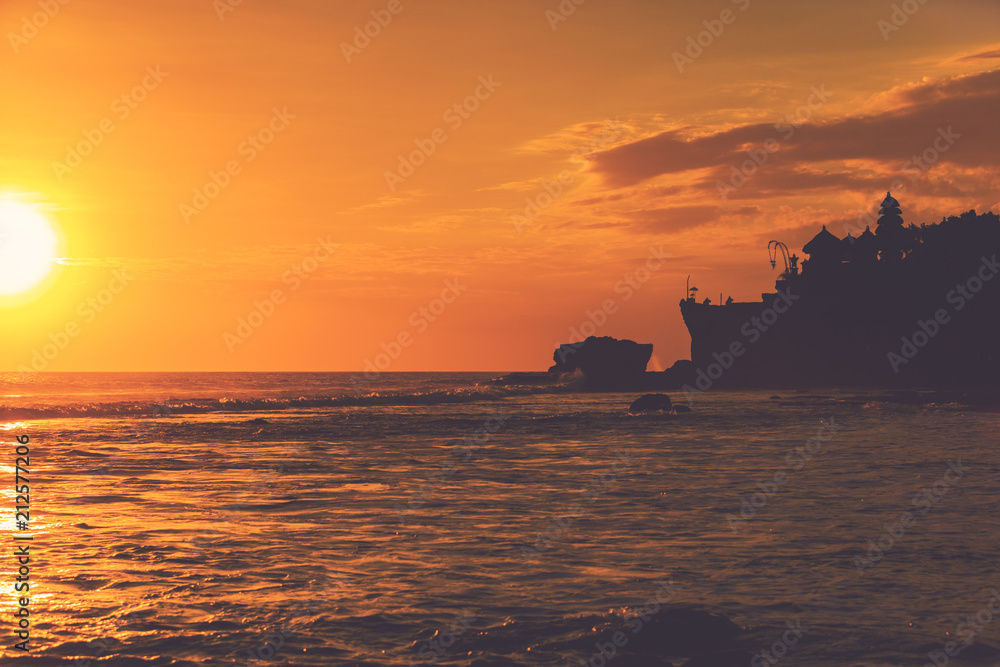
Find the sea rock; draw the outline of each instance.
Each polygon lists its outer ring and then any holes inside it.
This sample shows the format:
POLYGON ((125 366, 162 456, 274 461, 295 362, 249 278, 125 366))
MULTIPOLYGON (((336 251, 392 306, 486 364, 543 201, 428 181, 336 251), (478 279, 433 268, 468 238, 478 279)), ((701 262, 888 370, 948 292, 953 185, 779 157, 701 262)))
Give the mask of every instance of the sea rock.
POLYGON ((642 386, 646 375, 645 370, 653 351, 653 344, 640 344, 630 340, 620 340, 610 337, 591 337, 582 342, 560 345, 553 355, 555 364, 549 368, 549 373, 559 376, 581 372, 585 379, 585 387, 594 390, 626 390, 630 387, 642 386))
POLYGON ((683 390, 686 385, 693 385, 697 382, 696 370, 690 360, 679 360, 666 370, 660 371, 649 371, 643 374, 639 380, 630 389, 634 391, 674 391, 683 390))
POLYGON ((549 373, 541 372, 514 372, 500 377, 491 379, 490 383, 494 385, 505 386, 528 385, 542 385, 552 382, 552 377, 549 373))
MULTIPOLYGON (((739 649, 733 649, 696 656, 684 664, 684 667, 753 667, 753 657, 746 651, 739 649)), ((758 657, 758 661, 762 660, 758 657)))
POLYGON ((670 397, 665 394, 645 394, 633 402, 630 406, 628 412, 631 414, 635 414, 653 412, 666 412, 671 410, 672 404, 670 397))
POLYGON ((749 667, 750 656, 743 649, 741 642, 742 629, 723 616, 684 605, 665 607, 643 615, 629 617, 623 625, 613 625, 598 634, 598 646, 613 640, 618 646, 613 664, 625 667, 651 667, 671 664, 677 658, 687 658, 685 665, 695 665, 699 667, 749 667))
POLYGON ((714 653, 738 649, 736 641, 742 631, 739 627, 724 616, 697 609, 685 607, 664 608, 649 620, 641 630, 633 635, 628 646, 632 651, 661 656, 708 656, 714 653))
POLYGON ((996 660, 1000 654, 1000 649, 990 645, 979 642, 974 642, 963 647, 961 657, 964 659, 985 661, 990 660, 996 660))
POLYGON ((685 405, 674 405, 672 410, 675 414, 686 413, 691 413, 691 408, 685 405))
POLYGON ((672 385, 679 387, 685 384, 689 384, 693 385, 697 380, 697 370, 693 362, 687 359, 678 360, 668 369, 662 372, 666 382, 672 385))

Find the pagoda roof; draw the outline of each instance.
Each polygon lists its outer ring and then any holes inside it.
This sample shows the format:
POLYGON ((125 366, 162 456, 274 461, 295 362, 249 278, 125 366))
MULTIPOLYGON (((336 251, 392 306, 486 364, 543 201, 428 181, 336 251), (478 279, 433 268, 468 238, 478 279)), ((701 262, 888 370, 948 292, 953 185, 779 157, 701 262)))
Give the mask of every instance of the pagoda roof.
POLYGON ((880 211, 882 213, 886 212, 894 208, 897 209, 899 208, 899 203, 896 199, 892 197, 890 192, 887 191, 886 197, 881 204, 880 211))
POLYGON ((858 236, 852 249, 853 251, 852 259, 865 261, 874 259, 876 257, 879 245, 875 234, 871 232, 869 225, 865 231, 858 236))
POLYGON ((819 233, 803 247, 803 252, 812 255, 830 255, 840 252, 842 240, 838 238, 826 229, 825 224, 819 233))

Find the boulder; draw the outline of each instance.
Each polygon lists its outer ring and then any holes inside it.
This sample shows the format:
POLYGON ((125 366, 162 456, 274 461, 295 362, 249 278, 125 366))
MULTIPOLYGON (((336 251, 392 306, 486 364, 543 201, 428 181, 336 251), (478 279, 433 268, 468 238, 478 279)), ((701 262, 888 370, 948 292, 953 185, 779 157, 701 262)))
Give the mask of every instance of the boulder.
POLYGON ((584 376, 586 388, 594 390, 625 390, 630 387, 640 386, 645 380, 645 371, 653 350, 652 344, 640 344, 630 340, 620 340, 610 337, 591 337, 582 342, 560 345, 553 355, 555 364, 549 368, 549 373, 558 376, 579 372, 584 376))
POLYGON ((666 607, 647 615, 632 617, 622 626, 612 626, 598 635, 598 645, 613 641, 615 629, 627 637, 628 642, 619 648, 613 663, 609 660, 609 665, 620 665, 624 667, 648 667, 670 665, 677 658, 686 658, 685 666, 710 667, 751 667, 751 657, 742 647, 742 629, 724 616, 685 606, 666 607))
POLYGON ((645 394, 633 402, 630 406, 628 412, 631 414, 636 414, 654 412, 670 412, 672 404, 670 397, 665 394, 645 394))
POLYGON ((736 641, 742 632, 740 628, 724 616, 697 609, 681 607, 665 608, 652 617, 643 629, 632 638, 629 647, 632 651, 662 656, 680 656, 697 657, 738 648, 736 641))

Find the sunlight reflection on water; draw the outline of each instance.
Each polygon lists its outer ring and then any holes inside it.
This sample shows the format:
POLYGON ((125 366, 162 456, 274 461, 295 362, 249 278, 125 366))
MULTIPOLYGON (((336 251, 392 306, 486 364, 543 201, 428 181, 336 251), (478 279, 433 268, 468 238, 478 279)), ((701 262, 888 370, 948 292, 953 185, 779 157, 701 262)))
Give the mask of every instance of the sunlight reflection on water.
MULTIPOLYGON (((273 664, 416 664, 419 652, 461 618, 475 618, 435 664, 468 664, 471 654, 511 664, 577 665, 593 652, 593 632, 642 602, 668 575, 681 584, 675 601, 721 612, 747 629, 744 648, 769 646, 788 620, 807 618, 811 632, 787 663, 819 665, 916 663, 965 615, 982 606, 984 589, 995 584, 995 475, 1000 459, 994 441, 998 418, 994 413, 907 406, 843 392, 768 401, 767 391, 699 396, 692 413, 674 420, 624 415, 632 395, 537 395, 400 409, 390 405, 116 418, 63 418, 3 424, 3 433, 29 431, 32 439, 32 552, 39 568, 32 571, 33 657, 141 659, 152 665, 233 664, 273 652, 273 664), (918 493, 960 457, 971 471, 861 576, 852 561, 918 493), (785 459, 832 416, 844 427, 797 470, 785 459), (749 517, 727 523, 780 470, 789 479, 749 517), (510 417, 474 451, 459 448, 498 408, 510 417), (636 465, 612 468, 624 452, 636 465)), ((0 538, 9 543, 17 529, 9 512, 0 538)), ((10 582, 16 569, 8 558, 0 564, 1 580, 10 582)), ((10 619, 17 601, 6 595, 0 613, 10 619)), ((13 489, 0 487, 0 503, 13 508, 13 489)), ((995 643, 999 629, 988 625, 979 640, 995 643)), ((13 479, 12 455, 0 468, 13 479)))

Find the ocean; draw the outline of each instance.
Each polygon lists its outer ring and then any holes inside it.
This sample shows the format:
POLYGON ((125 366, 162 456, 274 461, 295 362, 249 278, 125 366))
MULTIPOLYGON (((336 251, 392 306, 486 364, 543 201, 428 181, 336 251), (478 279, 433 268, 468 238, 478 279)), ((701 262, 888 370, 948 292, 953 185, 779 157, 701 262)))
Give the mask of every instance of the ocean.
POLYGON ((629 415, 626 408, 640 393, 578 393, 563 385, 493 383, 499 373, 385 373, 370 381, 348 373, 141 373, 17 374, 0 375, 0 425, 4 556, 0 558, 2 665, 146 666, 289 665, 663 666, 796 665, 814 666, 1000 665, 1000 606, 997 409, 927 392, 864 390, 665 392, 691 413, 629 415), (16 465, 30 481, 30 520, 16 524, 16 465), (18 547, 30 549, 30 590, 16 593, 18 547), (17 463, 17 437, 28 435, 31 461, 17 463), (708 626, 670 638, 670 628, 694 627, 701 618, 708 626), (28 634, 27 652, 15 647, 28 634))

